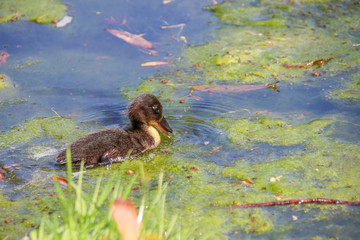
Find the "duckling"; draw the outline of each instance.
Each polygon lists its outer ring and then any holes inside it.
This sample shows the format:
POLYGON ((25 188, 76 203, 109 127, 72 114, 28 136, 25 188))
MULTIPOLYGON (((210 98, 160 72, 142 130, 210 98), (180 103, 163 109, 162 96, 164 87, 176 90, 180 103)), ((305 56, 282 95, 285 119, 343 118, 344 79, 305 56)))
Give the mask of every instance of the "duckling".
MULTIPOLYGON (((131 127, 127 129, 117 128, 108 129, 100 131, 84 136, 70 144, 72 165, 80 165, 83 159, 85 165, 94 164, 104 164, 124 161, 124 158, 137 155, 158 146, 161 140, 159 133, 154 127, 155 126, 160 130, 166 133, 173 132, 163 115, 162 105, 154 95, 150 94, 142 94, 135 98, 128 106, 128 115, 131 123, 131 127)), ((58 164, 66 164, 66 148, 60 152, 56 158, 58 164)))

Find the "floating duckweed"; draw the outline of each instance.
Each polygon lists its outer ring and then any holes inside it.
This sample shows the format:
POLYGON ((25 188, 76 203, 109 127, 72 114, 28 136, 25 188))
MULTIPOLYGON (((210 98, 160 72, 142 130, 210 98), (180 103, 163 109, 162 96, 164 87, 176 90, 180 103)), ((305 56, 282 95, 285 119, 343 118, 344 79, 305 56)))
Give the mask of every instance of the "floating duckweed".
POLYGON ((81 131, 77 130, 77 127, 73 120, 64 118, 57 116, 52 116, 54 117, 36 118, 30 120, 26 120, 22 125, 13 127, 11 131, 5 132, 0 133, 0 148, 15 144, 16 143, 27 142, 35 138, 43 137, 45 134, 54 138, 60 138, 64 137, 69 138, 73 138, 72 134, 73 135, 78 136, 81 131))
POLYGON ((265 233, 270 231, 274 229, 274 224, 269 215, 265 212, 258 209, 248 209, 244 211, 243 210, 245 209, 240 209, 236 211, 234 211, 234 217, 232 218, 232 222, 236 224, 236 225, 240 227, 240 229, 247 233, 251 233, 260 234, 265 233))
POLYGON ((344 1, 342 8, 335 7, 330 3, 319 3, 313 0, 308 3, 310 7, 294 3, 285 8, 282 2, 274 1, 263 1, 259 3, 249 4, 242 1, 233 1, 208 7, 220 20, 230 25, 217 31, 217 39, 204 45, 187 48, 184 53, 184 57, 193 64, 200 63, 198 69, 203 71, 206 81, 226 80, 235 83, 267 83, 277 80, 295 83, 299 83, 309 79, 309 73, 303 68, 285 68, 283 63, 301 64, 322 59, 333 59, 320 66, 306 66, 313 69, 320 67, 330 75, 334 72, 347 70, 351 67, 360 66, 357 50, 354 46, 357 42, 356 37, 349 33, 349 29, 358 29, 359 22, 348 21, 357 18, 359 7, 350 1, 344 1), (320 10, 317 7, 325 5, 332 9, 331 14, 320 10), (335 29, 342 29, 343 35, 334 35, 335 29), (327 26, 319 29, 318 25, 327 26), (346 17, 350 14, 355 17, 346 17), (344 27, 349 24, 349 28, 344 27))
POLYGON ((265 142, 274 145, 279 145, 288 146, 302 143, 318 137, 321 135, 326 135, 330 132, 323 132, 324 128, 330 125, 333 121, 329 119, 319 119, 308 123, 291 126, 281 119, 272 118, 267 116, 262 116, 251 119, 217 119, 213 120, 216 124, 224 129, 231 141, 242 146, 246 146, 251 145, 252 142, 265 142))
POLYGON ((32 1, 22 0, 2 0, 0 5, 0 9, 1 13, 0 23, 13 22, 21 19, 25 19, 39 23, 51 24, 53 20, 60 19, 66 15, 66 10, 68 7, 67 5, 63 4, 61 0, 36 0, 32 1))
POLYGON ((342 89, 333 90, 331 93, 331 98, 338 99, 360 99, 360 75, 359 73, 355 73, 354 75, 353 73, 353 81, 349 82, 346 82, 344 88, 342 89))
POLYGON ((9 105, 17 104, 26 102, 27 101, 23 98, 17 98, 19 99, 15 99, 7 101, 1 101, 0 103, 0 107, 6 106, 9 105))
POLYGON ((35 59, 31 59, 26 62, 20 65, 15 66, 14 69, 16 70, 20 70, 26 67, 27 67, 31 66, 36 65, 42 62, 41 60, 35 59))
POLYGON ((9 80, 7 76, 3 74, 0 73, 0 89, 9 87, 9 85, 8 80, 9 80))
MULTIPOLYGON (((356 144, 344 143, 324 137, 315 139, 308 145, 308 150, 304 152, 296 152, 279 159, 270 159, 266 162, 251 164, 247 160, 243 159, 239 160, 236 165, 223 168, 223 174, 234 179, 244 180, 245 179, 254 179, 254 184, 251 185, 252 191, 248 191, 246 197, 252 198, 252 194, 262 196, 258 193, 267 193, 276 196, 280 195, 289 198, 299 199, 313 197, 324 197, 338 199, 350 199, 358 202, 360 194, 360 186, 358 186, 358 171, 360 167, 360 150, 356 144)), ((256 203, 262 200, 255 200, 256 203)))

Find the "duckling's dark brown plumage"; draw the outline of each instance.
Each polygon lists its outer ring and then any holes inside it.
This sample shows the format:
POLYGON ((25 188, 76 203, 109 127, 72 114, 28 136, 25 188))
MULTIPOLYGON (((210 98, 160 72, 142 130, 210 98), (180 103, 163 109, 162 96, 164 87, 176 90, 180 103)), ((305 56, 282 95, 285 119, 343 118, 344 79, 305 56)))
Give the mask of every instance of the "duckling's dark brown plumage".
MULTIPOLYGON (((107 163, 115 161, 122 161, 125 157, 134 156, 147 150, 156 147, 160 142, 160 138, 158 132, 154 129, 153 125, 157 126, 160 130, 167 132, 172 132, 172 130, 163 116, 162 105, 154 95, 148 94, 142 94, 133 100, 128 107, 128 112, 132 127, 128 129, 116 128, 104 130, 87 135, 77 140, 70 145, 71 153, 71 157, 73 165, 79 165, 83 159, 85 164, 107 163)), ((60 164, 66 164, 66 148, 60 152, 56 158, 56 162, 60 164)))

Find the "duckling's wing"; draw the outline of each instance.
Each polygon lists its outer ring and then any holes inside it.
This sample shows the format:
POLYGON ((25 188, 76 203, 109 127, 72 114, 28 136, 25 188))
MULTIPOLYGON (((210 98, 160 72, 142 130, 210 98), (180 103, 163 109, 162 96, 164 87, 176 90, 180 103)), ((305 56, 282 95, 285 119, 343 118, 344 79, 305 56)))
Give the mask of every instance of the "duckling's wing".
MULTIPOLYGON (((73 165, 80 165, 83 159, 85 164, 96 164, 104 160, 103 157, 106 153, 110 152, 112 157, 125 157, 129 148, 130 139, 129 134, 124 130, 120 128, 113 129, 108 129, 93 133, 85 136, 77 140, 70 145, 71 151, 71 157, 73 165)), ((56 162, 60 164, 66 164, 66 148, 60 152, 56 158, 56 162)))

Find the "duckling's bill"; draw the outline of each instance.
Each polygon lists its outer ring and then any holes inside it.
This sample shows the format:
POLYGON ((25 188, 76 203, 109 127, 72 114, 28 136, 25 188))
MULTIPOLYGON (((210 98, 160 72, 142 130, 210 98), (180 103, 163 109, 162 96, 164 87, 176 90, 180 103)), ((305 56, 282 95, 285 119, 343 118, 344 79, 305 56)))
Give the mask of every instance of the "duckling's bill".
POLYGON ((151 124, 157 127, 158 129, 167 134, 170 132, 171 134, 172 132, 172 130, 165 118, 163 117, 160 121, 156 122, 155 121, 151 124))

